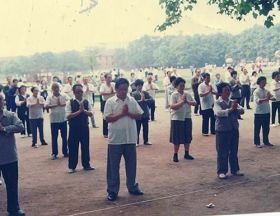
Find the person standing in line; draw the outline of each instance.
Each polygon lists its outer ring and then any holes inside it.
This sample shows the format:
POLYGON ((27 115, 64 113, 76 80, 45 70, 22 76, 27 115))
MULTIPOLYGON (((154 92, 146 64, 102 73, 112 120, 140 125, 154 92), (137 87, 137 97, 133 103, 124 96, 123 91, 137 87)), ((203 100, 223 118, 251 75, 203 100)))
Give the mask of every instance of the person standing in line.
POLYGON ((202 83, 201 76, 201 71, 200 69, 196 69, 195 72, 194 76, 191 80, 191 84, 193 93, 196 103, 194 110, 194 114, 198 116, 201 111, 200 103, 200 99, 198 91, 198 86, 202 83))
POLYGON ((257 148, 262 148, 262 146, 260 142, 260 131, 262 127, 263 137, 263 144, 270 147, 274 145, 269 142, 269 135, 270 127, 269 129, 270 121, 270 107, 269 100, 272 100, 273 98, 272 94, 267 90, 265 89, 266 83, 266 77, 262 76, 260 76, 257 81, 258 87, 255 91, 254 94, 255 101, 256 105, 254 119, 254 144, 255 144, 257 148))
POLYGON ((16 96, 18 92, 18 86, 17 88, 18 81, 17 79, 13 79, 12 84, 12 85, 8 91, 7 95, 8 97, 7 103, 8 102, 9 103, 10 111, 15 112, 16 112, 16 108, 17 108, 15 101, 16 96))
POLYGON ((11 109, 9 99, 8 93, 12 85, 12 79, 9 75, 6 79, 7 80, 7 84, 3 87, 3 92, 5 96, 6 106, 6 108, 9 112, 11 109))
MULTIPOLYGON (((104 114, 104 108, 107 100, 115 95, 115 85, 112 81, 112 76, 110 73, 106 73, 104 76, 105 80, 105 83, 101 84, 100 89, 100 95, 102 96, 102 100, 101 109, 102 114, 104 114)), ((103 116, 103 134, 104 138, 108 138, 108 125, 107 121, 106 121, 103 116)))
POLYGON ((205 73, 203 77, 204 81, 204 82, 200 84, 198 88, 198 92, 200 97, 201 110, 202 118, 202 135, 204 136, 208 136, 209 130, 209 118, 210 120, 210 128, 211 134, 215 135, 215 118, 213 109, 214 103, 214 99, 213 95, 217 94, 214 90, 210 82, 210 75, 209 73, 205 73))
POLYGON ((107 162, 107 199, 110 201, 115 201, 118 196, 120 185, 120 177, 119 170, 121 158, 123 156, 125 160, 126 173, 127 179, 126 185, 129 193, 133 195, 143 195, 144 193, 139 189, 139 185, 136 181, 137 159, 136 152, 137 132, 136 121, 141 118, 143 111, 135 99, 127 95, 129 83, 127 79, 121 78, 116 81, 116 95, 107 100, 104 111, 104 117, 109 123, 109 140, 107 162))
POLYGON ((272 89, 275 99, 275 101, 272 101, 272 125, 270 126, 275 127, 276 127, 275 121, 277 110, 278 112, 278 127, 280 124, 280 72, 278 71, 272 73, 272 80, 273 78, 272 85, 272 89))
POLYGON ((138 78, 135 82, 136 91, 133 92, 132 95, 136 101, 137 101, 141 108, 144 112, 141 117, 140 119, 136 120, 137 130, 137 142, 136 146, 139 146, 139 137, 141 129, 141 124, 143 127, 143 137, 144 145, 152 145, 151 141, 150 143, 149 140, 149 120, 150 116, 149 109, 149 103, 153 102, 152 101, 152 99, 147 91, 142 91, 142 89, 144 82, 138 78))
MULTIPOLYGON (((41 79, 40 91, 40 95, 44 98, 45 102, 48 96, 49 87, 48 86, 47 81, 43 79, 42 81, 41 79)), ((46 109, 47 113, 49 113, 49 109, 45 107, 43 109, 43 113, 46 109)))
POLYGON ((38 87, 32 87, 31 90, 32 94, 31 96, 27 98, 27 106, 29 109, 29 117, 32 135, 32 147, 34 148, 38 148, 37 141, 37 129, 39 129, 39 134, 40 140, 42 145, 48 145, 44 138, 44 128, 43 109, 45 101, 43 97, 39 95, 39 91, 38 87))
POLYGON ((178 155, 180 144, 184 144, 185 149, 185 153, 184 158, 187 160, 193 160, 194 158, 189 154, 191 141, 192 141, 192 126, 191 111, 191 107, 196 105, 195 101, 190 94, 185 91, 185 80, 179 77, 175 81, 175 85, 176 89, 171 96, 170 102, 171 116, 170 142, 174 145, 174 149, 173 162, 179 162, 178 155))
POLYGON ((58 83, 53 83, 51 88, 52 88, 53 95, 48 96, 46 100, 45 107, 50 110, 50 122, 51 126, 52 148, 52 160, 56 160, 57 159, 58 151, 58 142, 57 142, 59 130, 60 130, 62 141, 62 152, 64 156, 64 157, 68 157, 68 153, 67 134, 67 123, 65 110, 66 102, 66 97, 60 94, 60 87, 58 83))
MULTIPOLYGON (((89 78, 88 77, 84 77, 83 80, 83 95, 84 99, 85 99, 90 103, 92 107, 94 106, 94 102, 93 100, 92 93, 93 95, 96 91, 95 87, 89 82, 89 78)), ((97 128, 94 116, 94 114, 89 118, 91 119, 91 123, 93 128, 97 128)))
POLYGON ((152 121, 156 120, 155 119, 155 115, 156 103, 155 101, 156 91, 160 89, 159 88, 153 81, 153 75, 152 73, 148 73, 147 80, 147 81, 148 82, 144 83, 143 88, 144 91, 147 91, 153 100, 150 104, 151 120, 152 121))
POLYGON ((22 123, 15 113, 3 109, 5 103, 3 95, 0 95, 0 174, 1 172, 6 185, 7 197, 7 210, 10 216, 25 216, 24 210, 20 209, 18 198, 18 160, 16 144, 15 133, 20 133, 24 128, 22 123))
POLYGON ((17 113, 19 118, 22 122, 24 126, 24 130, 21 133, 21 134, 24 138, 25 135, 31 136, 31 130, 29 118, 29 111, 27 105, 27 99, 29 96, 30 95, 26 94, 26 86, 23 85, 19 87, 18 92, 19 92, 15 100, 17 107, 17 113))
POLYGON ((250 86, 251 90, 250 88, 251 98, 251 102, 255 101, 254 100, 254 92, 258 86, 257 84, 258 74, 255 70, 254 72, 253 70, 252 75, 250 78, 250 86))
POLYGON ((215 125, 216 131, 216 139, 217 161, 217 173, 219 179, 226 179, 228 170, 228 164, 229 162, 232 175, 237 176, 243 176, 244 174, 240 172, 238 157, 239 133, 239 129, 238 116, 244 114, 244 109, 238 104, 236 100, 231 100, 230 97, 231 91, 229 83, 222 83, 217 86, 218 93, 220 96, 218 100, 217 99, 214 106, 214 110, 216 117, 216 121, 215 125))
POLYGON ((68 78, 67 76, 67 84, 65 84, 63 91, 66 96, 67 96, 67 100, 69 100, 73 98, 74 97, 72 89, 73 87, 73 79, 70 75, 68 78))
POLYGON ((168 103, 168 107, 167 107, 169 110, 170 112, 170 102, 172 93, 176 90, 175 83, 176 78, 175 76, 171 76, 170 79, 170 84, 167 89, 168 103))
POLYGON ((250 95, 251 97, 250 88, 250 75, 249 77, 248 72, 246 68, 243 68, 242 71, 242 73, 240 77, 240 84, 242 85, 242 89, 241 94, 242 94, 241 105, 243 108, 245 105, 245 99, 246 101, 246 105, 247 109, 251 109, 250 106, 250 95))
POLYGON ((165 107, 166 111, 170 111, 169 110, 168 96, 169 98, 168 93, 167 89, 168 91, 168 86, 171 84, 170 79, 171 75, 171 71, 167 71, 165 74, 165 76, 163 80, 163 84, 165 89, 165 107))
POLYGON ((81 148, 82 166, 85 171, 90 171, 96 169, 90 165, 90 153, 89 148, 90 138, 88 122, 88 117, 93 116, 91 104, 85 99, 83 99, 83 86, 80 84, 75 84, 73 87, 73 91, 75 98, 67 102, 66 109, 66 116, 68 120, 69 124, 69 136, 68 140, 69 152, 69 161, 68 166, 70 175, 76 171, 76 167, 78 163, 79 143, 81 144, 81 148))

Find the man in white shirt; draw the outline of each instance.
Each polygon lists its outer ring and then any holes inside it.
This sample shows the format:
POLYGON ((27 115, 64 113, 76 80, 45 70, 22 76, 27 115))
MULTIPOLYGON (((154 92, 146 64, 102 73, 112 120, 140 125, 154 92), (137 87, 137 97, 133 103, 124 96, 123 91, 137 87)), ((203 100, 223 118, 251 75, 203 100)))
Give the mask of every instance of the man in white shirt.
MULTIPOLYGON (((100 95, 102 96, 101 107, 101 112, 104 113, 104 108, 107 100, 115 95, 115 85, 112 81, 112 75, 109 73, 104 74, 105 82, 101 84, 100 89, 100 95)), ((103 119, 103 134, 104 138, 107 138, 108 136, 108 124, 104 118, 103 119)))
POLYGON ((48 145, 44 139, 44 134, 43 127, 44 123, 43 116, 43 109, 45 101, 43 97, 39 95, 39 91, 38 87, 32 87, 31 90, 32 94, 27 100, 27 106, 29 109, 29 116, 31 129, 32 135, 32 146, 33 148, 37 148, 38 147, 37 142, 37 127, 39 130, 39 134, 40 140, 42 145, 48 145))
POLYGON ((200 97, 201 109, 201 113, 203 118, 202 123, 202 135, 207 136, 208 136, 209 130, 209 118, 210 120, 210 128, 211 134, 215 135, 215 118, 213 109, 214 103, 214 99, 213 95, 217 95, 210 83, 210 74, 208 73, 203 74, 204 82, 200 84, 198 88, 198 92, 200 97))
POLYGON ((273 94, 275 98, 275 101, 272 101, 272 127, 276 127, 275 120, 277 111, 278 109, 278 125, 280 125, 280 72, 278 71, 276 71, 272 73, 272 78, 273 80, 271 84, 273 94))
POLYGON ((169 106, 168 99, 168 94, 167 90, 169 85, 171 84, 170 79, 171 75, 171 71, 167 71, 165 74, 165 76, 163 80, 163 84, 165 89, 165 107, 169 112, 168 108, 169 106))
POLYGON ((143 86, 143 90, 148 92, 151 97, 153 98, 153 102, 151 103, 150 104, 151 120, 152 121, 156 120, 155 119, 155 111, 156 107, 155 102, 156 91, 160 89, 159 88, 153 81, 152 83, 153 79, 153 75, 152 73, 148 73, 147 80, 147 81, 143 86))
POLYGON ((62 143, 62 152, 64 156, 64 157, 68 157, 67 133, 67 125, 65 109, 66 103, 66 98, 60 94, 60 88, 58 84, 59 83, 53 83, 52 86, 53 95, 48 96, 46 100, 45 106, 46 108, 51 110, 50 115, 51 130, 52 142, 52 160, 56 160, 57 159, 58 151, 58 145, 57 141, 59 129, 61 133, 62 143))
POLYGON ((250 77, 246 68, 243 68, 242 70, 242 74, 241 74, 239 79, 241 86, 242 84, 242 89, 241 93, 242 95, 241 102, 241 106, 244 107, 245 103, 245 99, 246 101, 246 105, 247 109, 251 109, 250 106, 250 95, 251 97, 250 88, 250 77))
MULTIPOLYGON (((87 100, 88 100, 92 107, 94 107, 94 102, 93 98, 96 91, 95 87, 89 82, 89 78, 87 77, 86 76, 83 80, 83 98, 87 100)), ((95 128, 97 128, 94 116, 93 114, 90 118, 91 118, 92 127, 95 128)))
POLYGON ((67 79, 67 83, 64 87, 63 91, 66 95, 68 100, 72 99, 74 97, 72 88, 73 86, 73 78, 69 76, 67 79))
POLYGON ((123 78, 121 78, 116 81, 116 90, 117 94, 109 99, 108 100, 105 105, 104 113, 104 117, 109 123, 109 140, 107 162, 107 190, 108 194, 107 199, 110 201, 114 201, 117 199, 120 185, 119 169, 121 157, 124 156, 126 169, 127 183, 127 187, 130 194, 135 195, 143 195, 143 192, 139 188, 136 182, 136 149, 137 135, 136 120, 141 118, 143 111, 134 98, 127 96, 129 81, 123 78))

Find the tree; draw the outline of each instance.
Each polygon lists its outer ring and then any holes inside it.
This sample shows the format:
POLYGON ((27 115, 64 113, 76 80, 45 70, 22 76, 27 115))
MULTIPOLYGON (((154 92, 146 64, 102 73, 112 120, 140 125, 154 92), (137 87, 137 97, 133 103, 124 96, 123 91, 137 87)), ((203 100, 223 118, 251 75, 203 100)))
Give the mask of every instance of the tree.
MULTIPOLYGON (((250 15, 256 18, 259 16, 265 17, 264 25, 267 27, 272 27, 275 15, 273 11, 276 7, 280 11, 280 0, 243 0, 239 1, 233 0, 207 0, 209 5, 217 5, 219 14, 224 14, 238 20, 242 20, 246 16, 250 15)), ((191 11, 196 4, 197 4, 198 0, 159 0, 159 4, 165 9, 166 17, 165 22, 162 24, 157 26, 158 31, 164 31, 168 27, 180 22, 183 14, 187 11, 191 11)))

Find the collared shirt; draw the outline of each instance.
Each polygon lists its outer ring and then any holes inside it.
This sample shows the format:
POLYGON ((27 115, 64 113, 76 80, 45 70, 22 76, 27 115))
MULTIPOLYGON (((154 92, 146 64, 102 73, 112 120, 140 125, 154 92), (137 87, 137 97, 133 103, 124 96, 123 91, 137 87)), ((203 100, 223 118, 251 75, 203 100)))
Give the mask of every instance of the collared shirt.
POLYGON ((73 85, 71 85, 68 83, 64 86, 63 90, 64 94, 68 95, 67 96, 68 101, 69 100, 73 98, 74 98, 73 90, 72 89, 73 85))
MULTIPOLYGON (((66 121, 66 117, 65 106, 56 106, 58 107, 51 108, 50 111, 50 122, 53 123, 61 123, 66 121)), ((45 103, 45 106, 52 105, 58 105, 58 100, 60 100, 60 104, 63 105, 67 104, 66 103, 66 97, 61 95, 57 96, 51 95, 53 96, 48 96, 45 103)))
MULTIPOLYGON (((71 100, 69 100, 66 104, 66 109, 65 107, 66 111, 66 118, 72 113, 71 104, 71 100)), ((88 112, 92 112, 93 114, 93 109, 91 104, 89 102, 88 105, 88 112)), ((75 100, 80 104, 82 102, 84 102, 82 101, 84 100, 80 101, 76 99, 72 99, 75 100)))
POLYGON ((239 81, 240 79, 240 84, 243 85, 250 85, 250 77, 247 73, 246 76, 243 72, 240 76, 239 81))
MULTIPOLYGON (((212 93, 207 94, 206 96, 202 97, 200 95, 201 109, 201 110, 212 109, 214 104, 214 98, 212 93)), ((203 94, 209 91, 209 86, 206 85, 205 82, 204 82, 199 85, 198 90, 199 94, 203 94)))
POLYGON ((83 85, 83 98, 89 101, 90 104, 93 104, 93 93, 97 92, 96 91, 95 87, 91 84, 86 84, 88 85, 83 85))
POLYGON ((0 165, 3 165, 15 162, 18 160, 17 155, 16 141, 15 138, 14 133, 18 133, 22 131, 24 129, 23 125, 21 121, 16 115, 15 113, 4 110, 2 115, 4 116, 0 117, 0 121, 2 125, 5 129, 5 132, 1 131, 0 134, 0 165))
POLYGON ((27 106, 29 109, 29 119, 38 119, 43 118, 43 109, 45 101, 43 97, 41 96, 36 97, 36 99, 33 95, 29 97, 28 96, 27 102, 27 106), (37 100, 39 99, 39 104, 37 104, 37 100))
MULTIPOLYGON (((229 105, 233 100, 230 100, 230 99, 227 101, 223 100, 222 97, 219 97, 215 104, 214 105, 214 112, 217 117, 227 117, 229 116, 229 112, 230 108, 226 109, 222 109, 221 105, 220 107, 219 104, 220 103, 222 102, 225 103, 228 107, 229 105)), ((238 109, 242 109, 242 108, 238 103, 237 108, 238 109)))
MULTIPOLYGON (((109 138, 109 144, 113 144, 117 145, 124 144, 136 144, 137 140, 137 135, 136 120, 131 118, 127 116, 125 116, 114 122, 110 122, 108 125, 109 132, 108 136, 109 138)), ((133 98, 129 96, 128 95, 124 101, 120 99, 116 96, 113 97, 109 99, 108 99, 105 105, 104 114, 104 118, 105 118, 113 114, 120 112, 123 108, 123 107, 126 103, 128 105, 128 109, 130 113, 139 114, 143 114, 143 111, 139 105, 134 98, 133 98)))
MULTIPOLYGON (((100 87, 100 94, 105 93, 112 93, 112 91, 113 89, 113 93, 115 93, 115 83, 111 82, 110 87, 109 85, 108 87, 106 83, 102 83, 100 87)), ((114 94, 113 94, 111 95, 102 96, 102 98, 105 102, 106 101, 110 98, 114 96, 114 94)))
MULTIPOLYGON (((191 118, 191 105, 185 103, 182 107, 176 110, 172 109, 171 110, 171 120, 176 120, 183 121, 187 118, 191 118)), ((172 105, 176 104, 180 102, 182 102, 182 95, 176 89, 171 96, 170 103, 170 105, 172 105)), ((185 90, 184 94, 186 95, 188 101, 191 102, 195 102, 195 101, 191 95, 187 92, 185 90)))
POLYGON ((268 91, 265 89, 263 89, 259 87, 254 91, 254 96, 256 104, 255 114, 265 114, 270 113, 270 106, 269 101, 267 101, 260 103, 260 99, 265 99, 267 96, 268 91))
POLYGON ((251 84, 251 88, 257 88, 258 87, 257 82, 258 76, 251 76, 250 81, 251 84))
POLYGON ((272 86, 272 92, 276 100, 276 101, 280 101, 280 84, 279 80, 278 82, 274 80, 273 80, 271 84, 272 86), (274 92, 275 89, 279 89, 275 91, 274 92))
POLYGON ((150 85, 147 81, 145 84, 144 82, 143 89, 145 91, 147 91, 152 98, 155 99, 156 91, 157 90, 159 90, 159 87, 154 83, 152 82, 150 85))

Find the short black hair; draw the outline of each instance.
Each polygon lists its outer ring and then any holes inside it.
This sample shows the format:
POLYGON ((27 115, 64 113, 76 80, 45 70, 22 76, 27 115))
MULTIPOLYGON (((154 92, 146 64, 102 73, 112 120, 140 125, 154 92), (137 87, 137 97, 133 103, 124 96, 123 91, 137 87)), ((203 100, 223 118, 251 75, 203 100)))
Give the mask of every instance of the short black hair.
POLYGON ((120 85, 127 84, 129 87, 129 81, 127 79, 123 78, 118 78, 116 81, 115 85, 115 89, 118 89, 120 85))
POLYGON ((26 86, 25 85, 21 85, 18 89, 19 92, 21 92, 21 89, 25 87, 26 89, 26 86))
POLYGON ((36 88, 38 89, 38 87, 33 87, 31 89, 32 94, 33 92, 36 88))
POLYGON ((72 80, 74 78, 72 76, 68 76, 67 79, 68 81, 71 77, 72 80))
POLYGON ((108 72, 104 74, 104 76, 106 79, 108 75, 110 75, 112 74, 108 72))
POLYGON ((252 77, 254 74, 257 74, 256 70, 255 72, 254 70, 252 73, 252 77))
POLYGON ((203 79, 207 78, 205 77, 210 77, 210 74, 206 72, 202 74, 203 79))
POLYGON ((153 73, 152 72, 148 72, 148 75, 153 75, 153 73))
POLYGON ((278 76, 280 74, 279 71, 276 71, 272 72, 272 79, 275 79, 277 75, 278 76))
POLYGON ((257 80, 257 84, 259 85, 261 81, 265 80, 266 82, 266 77, 262 76, 260 76, 257 80))
POLYGON ((171 76, 170 79, 171 84, 175 79, 176 81, 176 76, 171 76))
POLYGON ((18 82, 18 79, 13 79, 12 81, 13 83, 18 82))
POLYGON ((229 83, 223 82, 219 84, 218 83, 217 88, 218 94, 221 95, 223 88, 227 87, 231 88, 230 87, 229 83))
POLYGON ((232 76, 237 75, 237 71, 233 70, 231 73, 231 77, 234 77, 232 76))
POLYGON ((182 81, 185 85, 185 80, 183 78, 179 77, 177 79, 176 77, 175 83, 175 87, 177 87, 182 81))
POLYGON ((72 91, 75 92, 76 88, 79 87, 83 88, 84 87, 80 84, 74 84, 72 88, 72 91))
POLYGON ((143 87, 144 81, 140 79, 137 79, 134 83, 136 87, 140 85, 142 85, 143 87))

